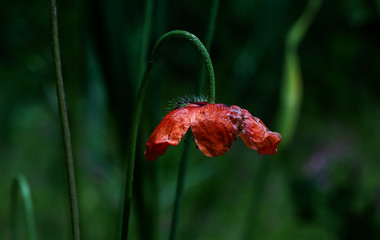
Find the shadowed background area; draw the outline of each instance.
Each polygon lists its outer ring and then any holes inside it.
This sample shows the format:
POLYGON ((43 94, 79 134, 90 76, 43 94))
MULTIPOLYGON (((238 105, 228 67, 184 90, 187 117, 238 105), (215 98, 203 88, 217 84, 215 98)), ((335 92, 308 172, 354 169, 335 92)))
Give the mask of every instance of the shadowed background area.
MULTIPOLYGON (((234 239, 376 239, 380 234, 380 127, 380 46, 380 0, 324 1, 307 28, 303 37, 295 46, 288 43, 289 32, 303 13, 308 3, 300 0, 236 1, 220 1, 210 51, 216 78, 216 102, 241 106, 262 120, 268 128, 283 134, 284 140, 275 156, 262 156, 246 147, 240 137, 223 157, 207 158, 192 143, 179 224, 178 238, 183 240, 234 239), (300 84, 297 88, 286 88, 287 73, 294 70, 300 84), (285 111, 284 96, 299 96, 297 108, 285 111), (283 129, 285 118, 295 110, 294 127, 283 129)), ((191 32, 204 42, 208 33, 208 24, 213 1, 181 1, 163 0, 149 1, 150 7, 143 1, 74 1, 57 1, 63 75, 70 123, 76 174, 82 239, 116 239, 119 233, 127 146, 133 107, 148 55, 158 38, 167 31, 181 29, 191 32)), ((16 1, 4 0, 0 12, 0 239, 10 239, 11 191, 12 180, 21 173, 28 181, 32 195, 38 239, 69 239, 71 235, 67 185, 62 137, 56 94, 47 1, 16 1)), ((156 240, 168 238, 178 169, 183 146, 170 147, 165 155, 152 162, 144 161, 145 142, 159 122, 170 111, 168 102, 180 96, 196 94, 203 63, 202 57, 191 44, 183 40, 174 40, 165 46, 159 62, 154 68, 144 103, 137 145, 130 239, 156 240)), ((25 239, 25 216, 18 210, 19 238, 25 239)))

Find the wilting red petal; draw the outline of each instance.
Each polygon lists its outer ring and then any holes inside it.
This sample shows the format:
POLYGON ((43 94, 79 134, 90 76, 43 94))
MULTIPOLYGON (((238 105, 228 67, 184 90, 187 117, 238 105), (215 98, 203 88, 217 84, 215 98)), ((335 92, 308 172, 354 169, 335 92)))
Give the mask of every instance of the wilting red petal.
POLYGON ((146 144, 146 148, 145 155, 146 160, 154 160, 159 156, 164 154, 170 145, 177 146, 183 137, 186 133, 190 126, 191 121, 191 112, 194 107, 184 107, 172 111, 167 115, 163 119, 156 128, 148 140, 146 144))
POLYGON ((191 128, 196 144, 205 156, 214 157, 223 154, 228 150, 238 135, 241 122, 241 113, 223 104, 208 104, 193 112, 193 115, 191 119, 191 128))
POLYGON ((204 102, 193 102, 184 107, 174 110, 164 117, 153 133, 147 141, 145 154, 146 160, 154 160, 159 156, 164 154, 170 145, 177 146, 190 127, 197 145, 203 154, 210 157, 218 156, 225 153, 230 147, 235 139, 240 135, 247 146, 253 149, 258 150, 259 154, 276 154, 278 145, 281 140, 281 134, 269 131, 261 120, 251 115, 248 111, 237 106, 229 106, 222 104, 208 104, 204 102))
POLYGON ((253 149, 258 150, 259 154, 267 154, 272 155, 277 153, 277 148, 281 140, 281 135, 276 132, 271 132, 259 118, 252 116, 247 110, 243 109, 242 110, 244 117, 244 122, 245 124, 243 132, 240 136, 248 147, 253 149))

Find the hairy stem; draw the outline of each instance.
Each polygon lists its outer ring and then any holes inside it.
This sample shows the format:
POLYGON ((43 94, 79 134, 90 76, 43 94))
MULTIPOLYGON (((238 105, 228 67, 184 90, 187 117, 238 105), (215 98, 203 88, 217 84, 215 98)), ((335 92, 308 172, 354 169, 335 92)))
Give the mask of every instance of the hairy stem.
POLYGON ((36 231, 36 227, 32 199, 28 182, 24 176, 21 174, 14 178, 12 185, 11 196, 11 239, 18 239, 17 235, 18 235, 19 230, 17 226, 18 204, 18 198, 19 192, 24 206, 27 229, 28 240, 37 240, 36 231))
POLYGON ((61 121, 61 126, 63 134, 64 146, 66 157, 66 167, 68 179, 69 189, 70 210, 71 218, 71 223, 73 239, 78 240, 80 239, 79 214, 77 199, 75 179, 74 166, 72 152, 71 141, 67 110, 65 99, 65 94, 64 90, 60 55, 58 34, 57 17, 56 4, 55 0, 49 0, 50 10, 51 29, 52 43, 52 47, 55 71, 56 79, 57 97, 58 95, 58 103, 61 121))
POLYGON ((163 35, 157 42, 153 49, 140 86, 133 112, 132 127, 128 144, 128 152, 127 167, 125 189, 123 214, 121 230, 121 239, 127 239, 128 237, 130 213, 131 208, 132 190, 133 175, 135 160, 136 143, 140 119, 143 102, 148 84, 150 80, 150 75, 155 64, 160 54, 160 51, 165 43, 171 39, 182 38, 191 42, 201 53, 204 59, 208 73, 209 79, 209 102, 215 102, 215 81, 212 63, 206 48, 196 36, 186 31, 180 30, 174 30, 163 35))

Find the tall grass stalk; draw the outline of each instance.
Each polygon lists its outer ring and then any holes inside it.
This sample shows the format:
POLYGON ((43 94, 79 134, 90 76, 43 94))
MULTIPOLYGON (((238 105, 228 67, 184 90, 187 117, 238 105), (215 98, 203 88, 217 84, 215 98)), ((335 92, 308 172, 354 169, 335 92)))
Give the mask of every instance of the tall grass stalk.
POLYGON ((136 143, 140 119, 144 99, 147 87, 150 81, 150 75, 154 66, 160 55, 160 51, 165 43, 172 39, 182 38, 187 40, 193 44, 202 55, 206 64, 206 68, 208 72, 209 80, 209 102, 215 102, 215 78, 212 63, 206 48, 196 36, 186 31, 180 30, 174 30, 163 35, 157 42, 153 49, 139 89, 133 112, 133 116, 130 134, 130 138, 128 142, 128 153, 125 188, 122 224, 121 229, 121 239, 126 239, 128 238, 132 193, 132 187, 134 167, 135 159, 136 143))
MULTIPOLYGON (((277 126, 283 138, 283 140, 279 147, 283 147, 291 140, 294 133, 300 109, 302 98, 302 79, 300 65, 297 52, 298 47, 313 19, 321 6, 322 0, 310 0, 302 14, 289 30, 286 36, 283 81, 280 96, 281 101, 280 105, 279 114, 277 120, 277 126)), ((257 222, 257 217, 265 185, 271 170, 276 161, 276 159, 272 159, 260 162, 259 169, 253 180, 255 187, 252 193, 251 205, 246 218, 242 234, 242 240, 255 239, 255 233, 257 222)), ((278 152, 277 159, 280 159, 281 152, 278 152)))
POLYGON ((149 46, 149 41, 151 34, 153 14, 154 5, 154 1, 152 0, 146 0, 145 3, 145 14, 143 27, 142 34, 141 46, 140 57, 140 62, 139 66, 140 68, 138 76, 139 80, 141 79, 143 74, 144 74, 144 69, 146 65, 147 51, 147 50, 149 46))
MULTIPOLYGON (((136 189, 134 198, 136 202, 134 206, 137 216, 136 221, 143 222, 146 224, 138 224, 138 230, 140 239, 153 240, 157 235, 158 204, 158 191, 156 183, 158 182, 155 166, 155 164, 147 165, 137 162, 134 175, 137 176, 135 183, 136 189), (149 181, 148 185, 152 187, 148 192, 150 194, 148 198, 144 198, 144 179, 149 181)), ((155 0, 145 0, 145 14, 142 28, 141 41, 139 60, 139 70, 135 78, 135 82, 138 83, 142 80, 148 57, 148 50, 152 33, 152 29, 155 4, 155 0)), ((159 99, 151 95, 150 99, 159 99)), ((156 82, 152 83, 156 85, 156 82)), ((139 159, 138 155, 136 159, 139 159)))
POLYGON ((11 222, 10 220, 11 228, 11 239, 18 239, 18 231, 19 233, 18 224, 18 218, 17 220, 18 212, 18 204, 19 192, 24 207, 26 223, 27 230, 26 232, 29 240, 35 240, 37 239, 35 218, 32 199, 29 185, 26 179, 23 175, 19 174, 18 176, 14 178, 12 185, 11 194, 11 208, 10 206, 11 214, 11 222))
MULTIPOLYGON (((178 176, 177 181, 177 185, 173 210, 171 227, 169 235, 169 240, 173 240, 177 239, 177 235, 179 222, 180 210, 182 203, 183 190, 185 183, 185 178, 187 169, 188 161, 188 157, 190 145, 190 141, 185 141, 184 145, 185 144, 182 156, 181 157, 178 176)), ((219 0, 213 0, 211 5, 210 16, 206 33, 205 42, 205 46, 208 51, 210 51, 212 40, 214 36, 215 25, 218 11, 219 4, 219 0)), ((202 94, 204 86, 205 78, 206 77, 205 70, 206 70, 204 65, 202 65, 198 85, 198 93, 202 94)))
MULTIPOLYGON (((207 28, 205 39, 205 46, 208 51, 210 51, 211 47, 211 45, 214 35, 216 22, 219 5, 219 0, 213 0, 212 3, 210 12, 210 16, 207 28)), ((205 73, 205 68, 203 64, 202 66, 198 85, 198 91, 200 95, 203 91, 206 74, 205 73)))
POLYGON ((70 132, 68 119, 67 108, 65 100, 65 96, 61 64, 58 33, 57 15, 56 4, 55 0, 49 0, 50 12, 51 31, 52 43, 52 47, 55 71, 56 79, 56 85, 58 100, 58 105, 60 114, 61 122, 61 126, 63 134, 64 146, 66 157, 66 167, 68 180, 69 190, 70 209, 71 219, 71 224, 73 239, 77 240, 81 239, 80 238, 79 213, 77 199, 74 168, 73 157, 72 152, 70 132))
POLYGON ((185 183, 185 179, 186 171, 188 163, 189 149, 191 144, 189 142, 191 141, 184 141, 185 143, 180 163, 178 176, 177 180, 177 184, 175 198, 173 209, 172 219, 170 232, 169 235, 169 240, 173 240, 177 239, 177 235, 178 229, 180 210, 182 202, 183 191, 185 183))

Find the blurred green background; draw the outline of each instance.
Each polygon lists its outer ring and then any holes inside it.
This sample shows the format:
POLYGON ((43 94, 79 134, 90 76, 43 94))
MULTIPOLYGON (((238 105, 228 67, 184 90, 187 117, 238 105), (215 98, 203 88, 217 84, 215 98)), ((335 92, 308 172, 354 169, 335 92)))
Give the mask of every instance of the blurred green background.
MULTIPOLYGON (((377 239, 380 234, 380 35, 380 0, 348 0, 343 1, 324 1, 297 50, 303 81, 303 97, 293 137, 279 147, 279 154, 272 156, 261 156, 245 146, 240 137, 224 156, 207 158, 192 144, 179 228, 179 239, 377 239)), ((99 0, 87 1, 58 1, 58 20, 64 81, 69 114, 76 170, 82 239, 114 239, 118 236, 124 179, 126 151, 132 109, 146 60, 141 55, 145 8, 144 1, 99 0)), ((12 180, 19 172, 25 175, 31 187, 39 239, 69 239, 71 235, 67 183, 54 77, 47 1, 16 1, 4 0, 0 9, 0 239, 10 239, 10 193, 12 180)), ((286 35, 305 9, 308 1, 294 0, 272 0, 264 1, 232 0, 220 2, 210 54, 216 75, 216 102, 238 105, 260 118, 272 131, 280 131, 280 114, 286 35)), ((166 112, 169 101, 179 96, 195 94, 203 60, 193 46, 184 40, 172 40, 165 48, 161 60, 154 70, 143 110, 138 141, 132 209, 131 239, 168 239, 175 187, 182 145, 169 148, 166 154, 153 162, 144 162, 144 143, 166 112)), ((151 28, 148 32, 148 54, 156 40, 168 30, 184 29, 205 40, 212 1, 156 0, 152 9, 151 28)), ((23 215, 20 213, 20 234, 25 233, 23 215)))

